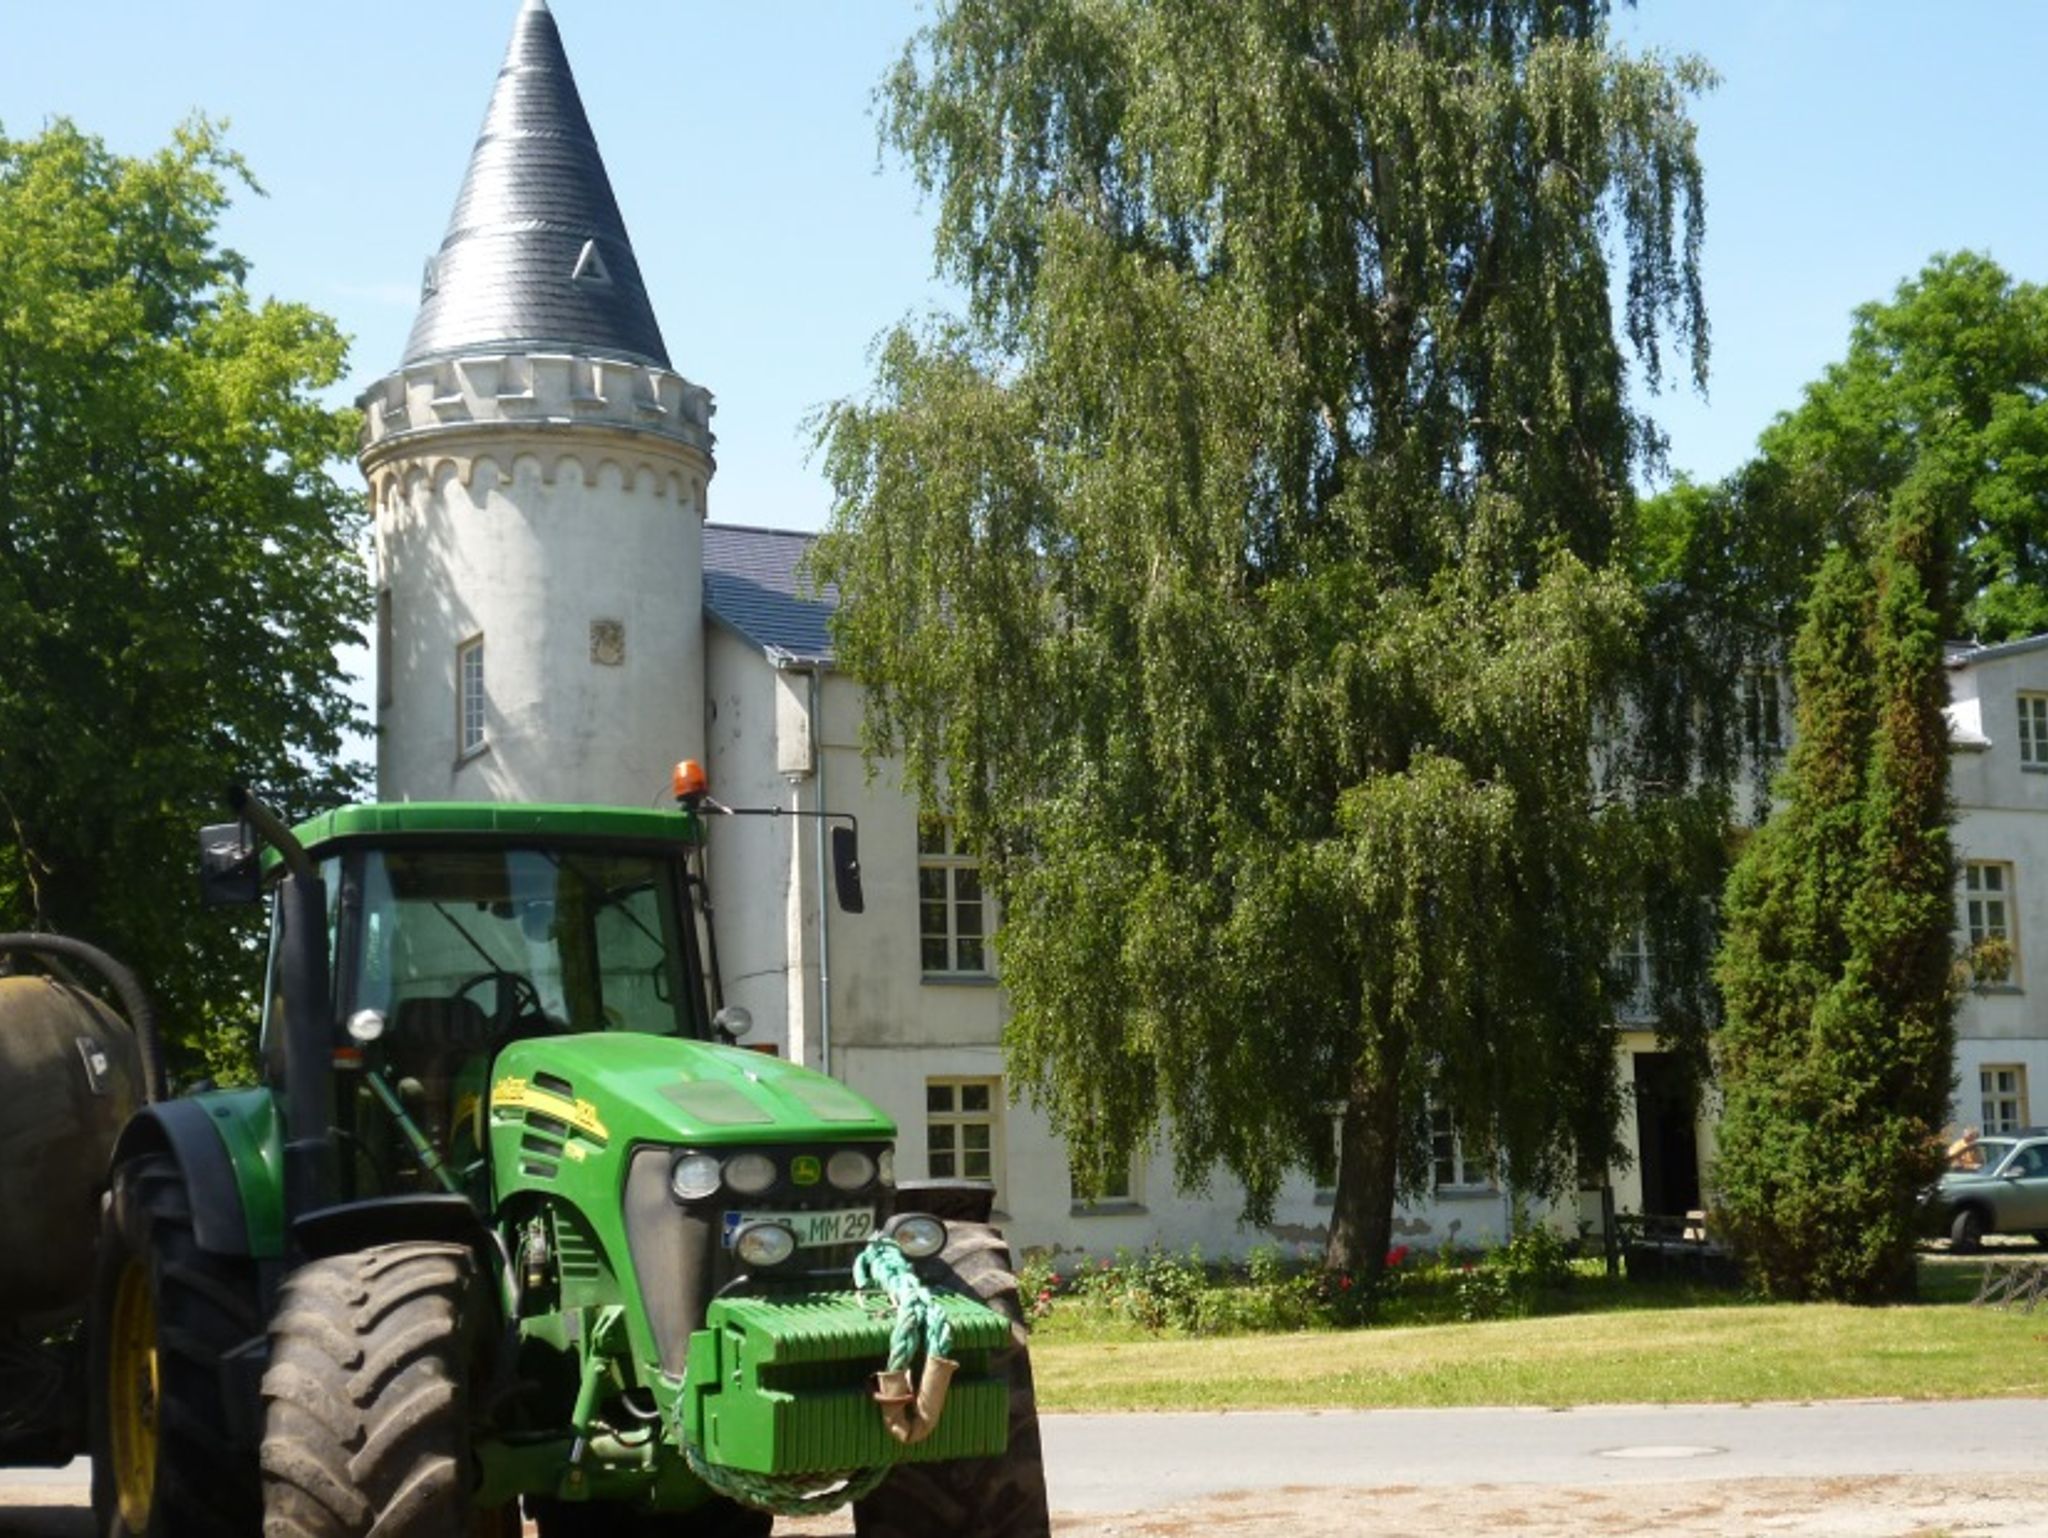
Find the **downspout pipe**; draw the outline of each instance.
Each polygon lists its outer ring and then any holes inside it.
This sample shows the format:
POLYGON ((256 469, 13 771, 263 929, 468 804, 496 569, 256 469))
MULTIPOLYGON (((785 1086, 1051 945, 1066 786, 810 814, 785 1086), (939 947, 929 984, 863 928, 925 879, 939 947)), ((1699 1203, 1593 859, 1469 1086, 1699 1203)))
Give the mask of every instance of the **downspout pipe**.
POLYGON ((829 1076, 833 1074, 832 1045, 832 1000, 830 974, 830 907, 827 850, 827 779, 825 747, 822 739, 823 711, 823 667, 815 662, 809 670, 808 708, 814 779, 814 810, 819 814, 814 831, 815 872, 815 895, 818 925, 820 1011, 819 1018, 821 1070, 829 1076))

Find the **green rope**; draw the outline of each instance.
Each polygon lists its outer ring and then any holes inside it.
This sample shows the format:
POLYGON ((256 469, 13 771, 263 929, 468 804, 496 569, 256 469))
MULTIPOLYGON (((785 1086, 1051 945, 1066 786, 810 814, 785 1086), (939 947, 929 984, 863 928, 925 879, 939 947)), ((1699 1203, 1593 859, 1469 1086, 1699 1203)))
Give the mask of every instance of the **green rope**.
MULTIPOLYGON (((950 1319, 893 1239, 878 1235, 869 1241, 853 1262, 853 1280, 858 1291, 883 1291, 895 1309, 888 1361, 889 1370, 911 1369, 921 1354, 948 1358, 952 1344, 950 1319)), ((820 1516, 873 1493, 893 1465, 839 1474, 765 1475, 710 1462, 686 1436, 679 1438, 689 1467, 707 1486, 726 1498, 785 1517, 820 1516), (814 1488, 822 1481, 830 1488, 814 1488)))
POLYGON ((879 1235, 869 1241, 853 1262, 853 1276, 857 1290, 883 1290, 896 1309, 887 1366, 892 1371, 912 1368, 920 1353, 938 1357, 950 1357, 952 1345, 950 1319, 941 1305, 916 1274, 912 1264, 893 1239, 879 1235))
POLYGON ((775 1475, 760 1474, 709 1462, 686 1437, 681 1441, 687 1462, 694 1473, 719 1495, 781 1516, 804 1517, 823 1515, 872 1493, 890 1471, 890 1465, 843 1474, 775 1475), (821 1482, 843 1481, 823 1491, 813 1488, 821 1482))

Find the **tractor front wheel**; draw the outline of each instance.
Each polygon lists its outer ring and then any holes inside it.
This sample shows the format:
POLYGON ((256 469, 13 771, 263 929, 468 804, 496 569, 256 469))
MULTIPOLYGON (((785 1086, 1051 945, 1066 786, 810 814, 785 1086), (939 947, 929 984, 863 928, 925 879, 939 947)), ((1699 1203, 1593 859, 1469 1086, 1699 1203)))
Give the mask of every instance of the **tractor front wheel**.
POLYGON ((97 1259, 88 1349, 93 1502, 98 1530, 112 1538, 248 1538, 258 1529, 259 1503, 253 1448, 235 1446, 221 1357, 261 1335, 253 1268, 246 1259, 208 1254, 195 1241, 190 1193, 174 1159, 154 1153, 127 1162, 114 1172, 97 1259))
POLYGON ((949 1222, 947 1245, 936 1261, 921 1264, 918 1271, 934 1289, 968 1293, 1011 1321, 1011 1345, 996 1358, 1009 1383, 1009 1426, 1007 1451, 995 1457, 899 1465, 872 1494, 853 1505, 856 1538, 929 1538, 941 1534, 974 1534, 978 1538, 1048 1538, 1050 1528, 1040 1435, 1025 1327, 1008 1243, 998 1231, 984 1224, 949 1222))
POLYGON ((487 1538, 517 1530, 515 1513, 477 1511, 470 1499, 469 1389, 487 1312, 472 1256, 462 1245, 401 1242, 314 1261, 291 1274, 271 1328, 271 1357, 262 1385, 266 1415, 261 1457, 266 1538, 448 1538, 451 1534, 487 1538))

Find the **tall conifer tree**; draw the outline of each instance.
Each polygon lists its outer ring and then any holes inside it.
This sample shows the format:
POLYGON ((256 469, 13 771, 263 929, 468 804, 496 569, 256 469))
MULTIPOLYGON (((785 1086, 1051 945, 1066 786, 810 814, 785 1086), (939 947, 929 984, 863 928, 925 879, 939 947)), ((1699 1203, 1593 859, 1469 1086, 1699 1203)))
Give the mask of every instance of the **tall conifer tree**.
POLYGON ((1876 552, 1838 546, 1823 561, 1794 654, 1798 731, 1775 814, 1750 842, 1730 880, 1720 974, 1728 1015, 1717 1045, 1727 1104, 1715 1177, 1723 1216, 1757 1283, 1776 1295, 1872 1300, 1911 1292, 1915 1196, 1939 1169, 1937 1130, 1946 1116, 1954 1044, 1953 861, 1948 839, 1946 684, 1941 650, 1949 612, 1955 521, 1967 484, 1940 453, 1924 454, 1870 535, 1876 552))

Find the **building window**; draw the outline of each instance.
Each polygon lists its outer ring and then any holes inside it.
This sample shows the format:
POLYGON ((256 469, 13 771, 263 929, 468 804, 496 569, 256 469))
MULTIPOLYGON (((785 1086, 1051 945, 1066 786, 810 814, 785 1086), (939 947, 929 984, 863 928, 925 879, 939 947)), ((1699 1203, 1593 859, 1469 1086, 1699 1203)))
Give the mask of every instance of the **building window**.
POLYGON ((1778 672, 1775 668, 1759 667, 1746 670, 1743 676, 1743 721, 1746 747, 1753 758, 1766 759, 1779 755, 1785 747, 1782 723, 1781 684, 1778 672))
POLYGON ((2018 985, 2020 973, 2018 937, 2013 918, 2014 869, 2010 862, 1970 861, 1965 864, 1965 899, 1966 933, 1974 970, 1979 980, 1986 983, 2018 985))
POLYGON ((1450 1111, 1439 1106, 1431 1109, 1431 1135, 1434 1185, 1438 1190, 1485 1189, 1492 1186, 1491 1171, 1485 1162, 1468 1155, 1460 1132, 1450 1111))
POLYGON ((1135 1155, 1120 1167, 1107 1172, 1101 1190, 1091 1194, 1082 1191, 1076 1175, 1070 1173, 1070 1196, 1073 1208, 1077 1213, 1099 1208, 1131 1208, 1139 1203, 1138 1167, 1135 1155))
POLYGON ((1980 1069, 1981 1113, 1981 1131, 1986 1134, 2015 1132, 2029 1125, 2026 1076, 2025 1065, 1986 1065, 1980 1069))
POLYGON ((934 1078, 927 1081, 926 1121, 929 1177, 933 1179, 966 1179, 991 1181, 999 1185, 999 1134, 1000 1078, 934 1078))
POLYGON ((1624 1020, 1638 1021, 1650 1019, 1654 1015, 1653 960, 1645 927, 1637 924, 1614 954, 1613 960, 1620 987, 1618 1014, 1624 1020))
POLYGON ((977 862, 958 849, 950 820, 929 817, 920 819, 918 872, 921 965, 924 975, 988 976, 986 906, 977 862))
POLYGON ((458 752, 463 758, 479 751, 486 745, 485 724, 484 641, 480 634, 462 644, 457 651, 457 681, 458 752))
POLYGON ((377 693, 377 704, 380 709, 389 709, 394 698, 394 623, 392 591, 387 587, 379 587, 376 598, 375 632, 377 693))
POLYGON ((2048 693, 2021 693, 2017 696, 2019 756, 2023 767, 2048 768, 2048 693))

